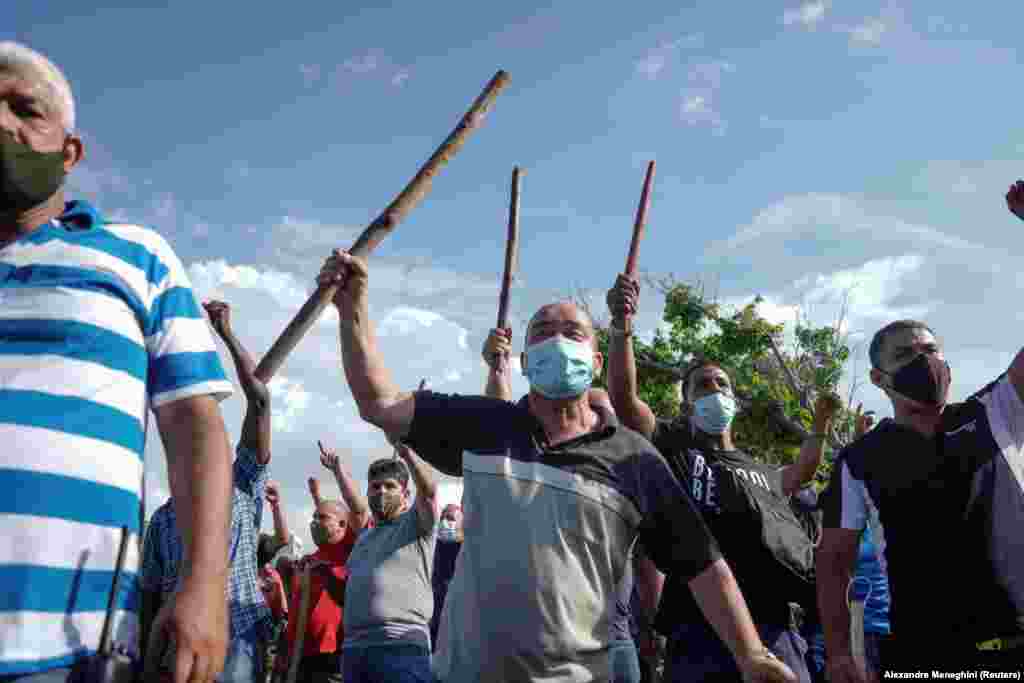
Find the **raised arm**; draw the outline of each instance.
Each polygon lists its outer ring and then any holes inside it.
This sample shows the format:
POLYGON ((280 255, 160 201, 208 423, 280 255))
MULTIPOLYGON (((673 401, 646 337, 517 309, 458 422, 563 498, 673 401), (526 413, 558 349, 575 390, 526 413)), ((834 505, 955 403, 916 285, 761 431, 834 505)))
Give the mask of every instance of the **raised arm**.
POLYGON ((812 433, 807 436, 796 461, 782 469, 782 486, 785 496, 792 496, 814 477, 824 454, 825 446, 834 417, 840 406, 840 399, 835 394, 821 394, 816 401, 812 433))
POLYGON ((282 508, 279 484, 274 481, 270 481, 266 484, 265 491, 265 496, 272 512, 273 518, 275 537, 278 543, 281 547, 286 546, 290 541, 290 532, 287 525, 287 521, 282 508))
POLYGON ((231 325, 231 310, 229 304, 219 301, 210 301, 203 304, 213 327, 224 343, 233 359, 240 384, 247 400, 247 408, 242 427, 240 445, 253 450, 259 463, 263 465, 269 463, 271 456, 271 422, 270 397, 266 386, 255 374, 256 365, 248 352, 235 334, 231 325))
POLYGON ((433 529, 436 523, 438 514, 436 494, 437 490, 436 481, 432 468, 407 445, 396 441, 395 446, 397 455, 405 462, 409 469, 416 488, 416 496, 415 503, 418 513, 420 530, 426 533, 433 529))
POLYGON ((511 328, 496 329, 491 330, 485 343, 482 354, 484 359, 488 366, 488 375, 485 390, 486 396, 512 402, 510 358, 511 350, 511 328))
POLYGON ((619 420, 626 426, 650 438, 654 431, 656 423, 654 413, 639 396, 635 359, 632 338, 632 320, 638 306, 639 284, 635 278, 620 273, 613 288, 608 291, 607 300, 612 316, 612 321, 609 331, 609 350, 607 363, 609 394, 619 420))
POLYGON ((335 250, 327 260, 317 279, 319 286, 339 285, 334 303, 339 313, 341 354, 345 375, 362 418, 380 428, 387 434, 401 439, 408 435, 414 413, 414 393, 401 391, 394 381, 378 348, 374 331, 368 316, 367 294, 368 274, 366 262, 341 250, 335 250))
POLYGON ((357 531, 365 528, 369 521, 371 514, 366 498, 359 491, 357 484, 341 461, 335 450, 326 448, 318 441, 321 464, 333 474, 341 492, 342 497, 349 511, 349 524, 351 528, 357 531))

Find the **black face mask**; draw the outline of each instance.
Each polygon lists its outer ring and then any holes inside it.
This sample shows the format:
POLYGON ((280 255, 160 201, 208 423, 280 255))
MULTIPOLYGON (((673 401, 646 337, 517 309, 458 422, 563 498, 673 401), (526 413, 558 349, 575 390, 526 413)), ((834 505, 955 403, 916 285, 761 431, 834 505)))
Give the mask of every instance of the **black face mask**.
POLYGON ((894 373, 881 372, 892 377, 892 390, 908 398, 923 404, 938 406, 945 402, 951 379, 951 373, 948 363, 934 354, 920 354, 910 363, 904 366, 894 373))
POLYGON ((65 176, 63 151, 49 152, 39 152, 26 145, 21 144, 8 135, 0 133, 0 212, 10 212, 19 213, 43 203, 56 193, 63 184, 65 176))

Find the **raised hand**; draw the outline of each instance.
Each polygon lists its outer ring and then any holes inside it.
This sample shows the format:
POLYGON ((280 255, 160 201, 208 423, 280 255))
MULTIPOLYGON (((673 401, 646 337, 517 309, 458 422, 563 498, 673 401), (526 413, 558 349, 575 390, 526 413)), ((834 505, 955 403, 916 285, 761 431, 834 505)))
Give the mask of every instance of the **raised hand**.
POLYGON ((1009 190, 1006 196, 1007 207, 1013 214, 1024 221, 1024 180, 1019 180, 1010 186, 1009 190))
POLYGON ((855 415, 855 436, 858 438, 862 436, 873 427, 875 421, 873 412, 869 410, 866 414, 862 412, 862 404, 859 404, 855 415))
POLYGON ((341 471, 341 463, 339 457, 334 449, 326 449, 320 441, 317 442, 321 454, 320 459, 322 465, 330 472, 336 474, 341 471))
POLYGON ((618 274, 614 287, 607 292, 606 301, 614 319, 623 320, 630 318, 637 312, 639 300, 639 281, 634 277, 624 274, 618 274))
POLYGON ((276 481, 270 480, 265 486, 265 497, 268 503, 273 507, 277 507, 280 503, 280 492, 279 485, 276 481))
POLYGON ((317 284, 321 287, 339 286, 333 300, 338 309, 340 314, 347 319, 356 308, 365 303, 366 290, 368 279, 368 269, 364 260, 354 256, 343 250, 335 249, 325 262, 317 278, 317 284))
POLYGON ((216 300, 211 300, 202 304, 208 315, 212 326, 219 335, 223 336, 231 332, 231 310, 230 305, 224 302, 216 300))
POLYGON ((495 328, 490 331, 482 350, 482 355, 486 363, 492 368, 496 370, 503 370, 507 365, 507 361, 511 353, 512 337, 512 333, 511 328, 495 328))

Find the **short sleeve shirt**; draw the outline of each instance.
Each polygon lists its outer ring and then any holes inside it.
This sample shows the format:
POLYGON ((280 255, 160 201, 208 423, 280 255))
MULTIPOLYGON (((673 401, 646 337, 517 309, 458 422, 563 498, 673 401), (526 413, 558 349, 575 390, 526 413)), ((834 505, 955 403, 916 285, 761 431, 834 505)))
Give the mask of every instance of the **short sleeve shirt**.
POLYGON ((419 507, 414 504, 390 523, 377 520, 375 526, 361 532, 348 561, 349 578, 346 590, 344 648, 367 647, 402 643, 430 647, 429 623, 433 612, 434 600, 431 578, 436 538, 436 527, 431 519, 423 520, 419 507))
MULTIPOLYGON (((651 441, 667 459, 702 514, 730 566, 757 624, 784 623, 789 614, 789 602, 798 602, 798 596, 781 595, 778 587, 763 579, 763 562, 772 560, 764 542, 763 527, 772 520, 764 520, 747 505, 738 485, 742 479, 757 496, 784 498, 781 470, 778 466, 757 462, 742 451, 716 451, 698 448, 693 438, 690 423, 685 420, 658 420, 651 441)), ((681 623, 704 623, 705 619, 685 582, 676 577, 667 577, 663 602, 667 609, 659 611, 659 628, 670 629, 681 623)))
MULTIPOLYGON (((95 649, 107 605, 123 527, 137 537, 141 532, 141 486, 149 410, 180 399, 205 395, 222 398, 232 393, 210 332, 197 303, 186 270, 164 238, 150 228, 108 222, 88 202, 68 202, 62 216, 0 247, 0 435, 0 488, 5 492, 0 509, 0 676, 32 673, 74 663, 95 649)), ((138 542, 130 540, 113 629, 125 644, 132 645, 137 630, 138 542)))
POLYGON ((645 438, 622 426, 610 413, 600 412, 602 425, 590 433, 557 445, 548 444, 540 423, 531 415, 526 398, 515 404, 496 399, 418 392, 408 442, 422 457, 441 471, 463 476, 464 542, 442 615, 434 661, 437 675, 448 683, 466 683, 491 680, 590 682, 610 679, 608 648, 614 637, 616 602, 633 546, 640 539, 655 565, 664 571, 693 578, 719 558, 718 550, 698 513, 661 456, 645 438))
POLYGON ((1020 521, 1024 516, 1022 444, 1024 440, 1024 406, 1007 376, 1003 376, 962 403, 946 406, 936 436, 930 439, 889 419, 841 452, 823 499, 824 527, 860 530, 871 525, 873 540, 889 579, 891 628, 897 637, 918 633, 940 633, 977 641, 1024 629, 1024 544, 1020 544, 1020 521), (972 590, 951 590, 950 586, 972 586, 972 590))
MULTIPOLYGON (((303 648, 303 656, 314 656, 319 654, 336 652, 344 641, 343 618, 343 609, 326 590, 325 579, 320 570, 310 572, 310 588, 308 613, 303 648)), ((350 525, 340 543, 322 546, 308 557, 325 561, 330 565, 327 569, 337 581, 345 582, 349 579, 346 565, 356 540, 356 531, 350 525)), ((301 588, 300 573, 295 571, 292 581, 290 605, 291 605, 287 636, 290 648, 295 646, 301 602, 301 588)))

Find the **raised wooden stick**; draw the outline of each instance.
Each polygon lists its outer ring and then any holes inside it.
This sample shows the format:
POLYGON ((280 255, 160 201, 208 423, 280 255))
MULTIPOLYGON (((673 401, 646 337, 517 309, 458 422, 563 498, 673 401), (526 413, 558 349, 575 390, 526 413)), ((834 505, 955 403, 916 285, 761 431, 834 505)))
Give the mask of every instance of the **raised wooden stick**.
MULTIPOLYGON (((509 83, 509 74, 500 70, 473 103, 456 127, 401 192, 388 206, 362 233, 350 250, 351 254, 364 258, 387 236, 426 195, 430 188, 433 178, 462 146, 470 133, 481 125, 484 115, 501 91, 509 83)), ((265 383, 273 377, 290 353, 332 300, 337 290, 338 284, 330 287, 320 287, 309 298, 260 362, 255 371, 256 376, 265 383)))
POLYGON ((300 581, 300 609, 296 626, 296 635, 290 656, 287 683, 295 683, 298 671, 299 663, 302 658, 307 624, 310 595, 310 569, 304 566, 299 575, 300 581))
POLYGON ((651 160, 648 165, 642 191, 640 202, 636 213, 631 242, 627 259, 625 273, 631 276, 635 274, 640 242, 645 224, 650 201, 650 190, 655 169, 655 161, 651 160))
POLYGON ((520 183, 521 172, 520 167, 515 166, 512 175, 510 201, 504 271, 499 299, 499 306, 497 320, 497 328, 502 329, 507 327, 510 290, 517 262, 519 223, 520 183))

